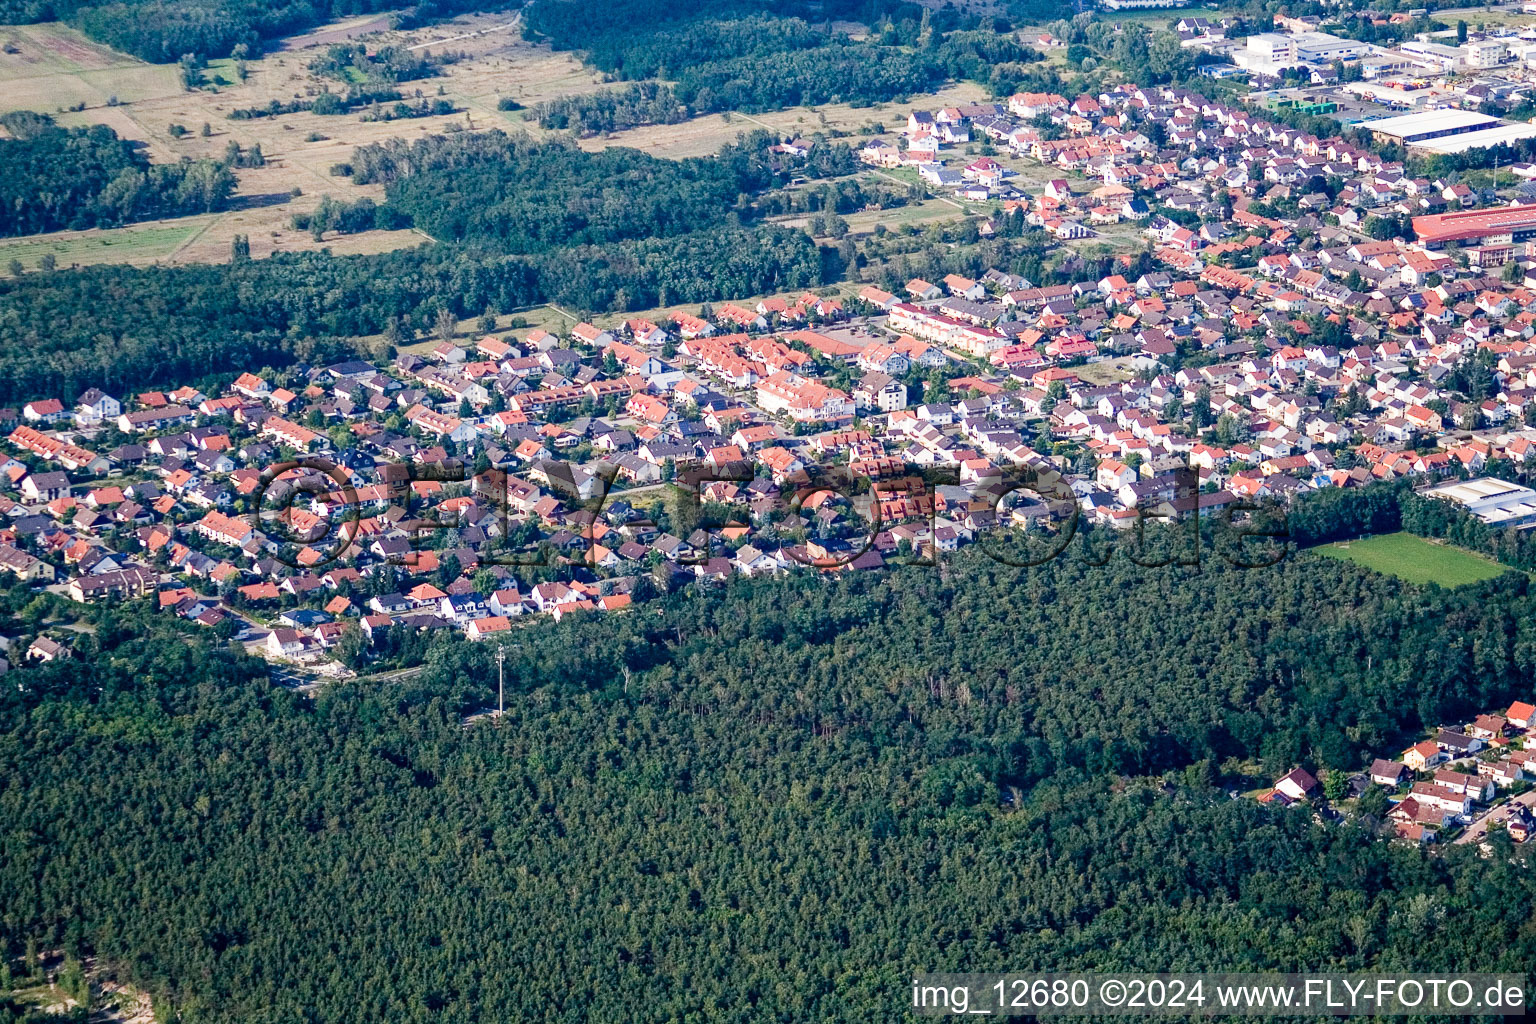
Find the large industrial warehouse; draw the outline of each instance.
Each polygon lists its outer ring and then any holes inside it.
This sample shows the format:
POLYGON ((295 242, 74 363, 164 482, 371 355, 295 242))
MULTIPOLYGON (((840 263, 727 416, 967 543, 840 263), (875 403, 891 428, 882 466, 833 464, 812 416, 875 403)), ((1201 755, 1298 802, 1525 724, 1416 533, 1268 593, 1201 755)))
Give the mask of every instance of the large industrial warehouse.
POLYGON ((1536 137, 1536 124, 1506 121, 1476 111, 1449 109, 1436 109, 1363 122, 1360 126, 1372 132, 1379 142, 1397 142, 1422 153, 1453 153, 1536 137))
POLYGON ((1464 481, 1449 483, 1425 489, 1420 493, 1455 503, 1485 523, 1497 527, 1528 529, 1536 524, 1536 490, 1491 477, 1485 477, 1464 481))
POLYGON ((1438 249, 1449 243, 1483 244, 1516 243, 1536 238, 1536 205, 1523 205, 1488 209, 1463 211, 1413 217, 1413 228, 1419 242, 1428 249, 1438 249))
POLYGON ((1477 112, 1453 109, 1436 109, 1363 122, 1360 127, 1370 130, 1379 141, 1409 144, 1421 141, 1482 130, 1500 124, 1499 118, 1477 112))

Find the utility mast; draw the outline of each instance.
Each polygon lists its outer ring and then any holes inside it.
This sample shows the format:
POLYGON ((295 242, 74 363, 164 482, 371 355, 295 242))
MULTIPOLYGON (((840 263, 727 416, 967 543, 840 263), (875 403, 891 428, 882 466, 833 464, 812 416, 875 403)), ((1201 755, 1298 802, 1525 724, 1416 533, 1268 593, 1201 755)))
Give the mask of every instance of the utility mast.
POLYGON ((505 648, 499 645, 497 650, 498 672, 498 708, 497 717, 500 718, 504 713, 504 668, 505 648))

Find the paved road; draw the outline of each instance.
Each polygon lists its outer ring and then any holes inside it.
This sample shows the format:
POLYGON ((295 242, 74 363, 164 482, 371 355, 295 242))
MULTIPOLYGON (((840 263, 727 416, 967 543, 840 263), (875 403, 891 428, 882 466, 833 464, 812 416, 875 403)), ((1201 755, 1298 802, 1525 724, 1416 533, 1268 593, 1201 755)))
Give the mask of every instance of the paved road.
POLYGON ((1520 795, 1492 810, 1468 828, 1464 834, 1453 841, 1453 845, 1480 842, 1491 824, 1504 821, 1508 816, 1512 807, 1517 804, 1526 807, 1536 806, 1536 789, 1520 795))

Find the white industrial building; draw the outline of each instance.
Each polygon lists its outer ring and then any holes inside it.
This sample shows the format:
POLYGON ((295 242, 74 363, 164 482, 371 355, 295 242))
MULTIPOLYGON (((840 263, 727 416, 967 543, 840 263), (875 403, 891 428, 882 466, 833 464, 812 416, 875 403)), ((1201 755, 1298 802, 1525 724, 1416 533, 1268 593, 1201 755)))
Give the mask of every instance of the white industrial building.
POLYGON ((1294 36, 1282 33, 1257 33, 1247 37, 1247 56, 1259 62, 1281 66, 1293 64, 1297 58, 1294 36))
POLYGON ((1361 59, 1361 69, 1363 77, 1368 80, 1414 70, 1417 66, 1414 60, 1407 55, 1391 51, 1379 51, 1361 59))
POLYGON ((1449 154, 1498 145, 1536 136, 1536 124, 1521 122, 1508 122, 1476 111, 1441 108, 1363 122, 1359 126, 1370 130, 1379 141, 1395 141, 1421 153, 1449 154))
POLYGON ((1410 40, 1402 43, 1399 48, 1405 53, 1410 54, 1430 62, 1444 72, 1451 72, 1461 66, 1466 56, 1461 48, 1430 42, 1415 40, 1410 40))
POLYGON ((1476 111, 1442 108, 1362 122, 1361 127, 1368 129, 1381 141, 1392 141, 1408 144, 1484 130, 1501 124, 1498 118, 1476 111))
POLYGON ((1234 60, 1239 64, 1252 70, 1273 72, 1279 69, 1301 65, 1324 65, 1339 61, 1355 60, 1375 52, 1376 46, 1320 32, 1274 33, 1254 34, 1246 38, 1246 49, 1234 54, 1234 60))
POLYGON ((1497 40, 1483 40, 1466 43, 1462 48, 1465 66, 1475 69, 1484 69, 1497 67, 1504 59, 1508 51, 1505 43, 1497 40))
POLYGON ((1410 148, 1417 152, 1433 154, 1452 154, 1480 148, 1484 148, 1536 137, 1536 124, 1521 122, 1500 122, 1498 125, 1482 130, 1423 141, 1411 144, 1410 148))
POLYGON ((1444 484, 1422 490, 1423 495, 1453 502, 1490 526, 1526 529, 1536 525, 1536 490, 1491 477, 1475 479, 1444 484))
POLYGON ((1305 63, 1320 64, 1353 60, 1371 53, 1375 48, 1371 44, 1320 32, 1303 32, 1293 35, 1295 58, 1305 63))

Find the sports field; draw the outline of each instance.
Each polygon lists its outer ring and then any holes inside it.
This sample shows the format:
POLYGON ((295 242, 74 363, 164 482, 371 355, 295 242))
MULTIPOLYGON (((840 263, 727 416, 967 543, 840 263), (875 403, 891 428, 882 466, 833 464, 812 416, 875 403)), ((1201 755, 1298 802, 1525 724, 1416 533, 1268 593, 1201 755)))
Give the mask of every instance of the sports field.
POLYGON ((1321 546, 1312 550, 1323 556, 1349 560, 1374 571, 1390 574, 1415 584, 1436 583, 1448 588, 1495 578, 1504 573, 1514 571, 1481 555, 1449 545, 1428 540, 1406 532, 1397 532, 1353 541, 1321 546))

